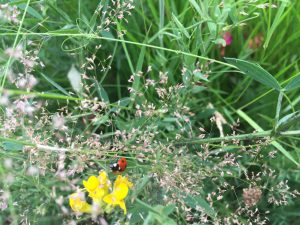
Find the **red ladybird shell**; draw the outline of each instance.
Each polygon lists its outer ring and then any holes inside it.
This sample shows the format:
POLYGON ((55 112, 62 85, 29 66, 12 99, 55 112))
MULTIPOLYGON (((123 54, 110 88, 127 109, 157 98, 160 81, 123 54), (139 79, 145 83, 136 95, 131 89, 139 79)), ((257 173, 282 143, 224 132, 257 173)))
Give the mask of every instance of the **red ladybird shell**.
POLYGON ((127 165, 127 162, 125 158, 123 157, 121 158, 117 161, 117 162, 110 165, 110 167, 113 173, 122 172, 126 169, 127 165))

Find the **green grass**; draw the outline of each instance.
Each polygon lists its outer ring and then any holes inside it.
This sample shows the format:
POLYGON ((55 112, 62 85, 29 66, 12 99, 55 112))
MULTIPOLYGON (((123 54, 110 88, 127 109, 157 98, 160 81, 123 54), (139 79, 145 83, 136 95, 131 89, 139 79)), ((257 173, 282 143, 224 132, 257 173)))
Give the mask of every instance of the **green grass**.
POLYGON ((189 0, 133 1, 134 8, 120 19, 114 13, 117 8, 112 1, 54 0, 19 0, 15 1, 0 1, 16 7, 19 12, 17 24, 0 18, 0 110, 0 224, 19 224, 25 221, 31 224, 73 224, 100 224, 101 216, 109 224, 218 224, 234 224, 235 219, 241 224, 258 224, 266 218, 266 224, 298 224, 300 205, 299 197, 294 190, 299 190, 300 176, 299 165, 300 161, 299 88, 300 84, 299 51, 300 1, 260 0, 256 2, 247 1, 189 0), (113 181, 116 176, 109 170, 109 164, 121 156, 127 157, 128 166, 124 173, 134 185, 126 199, 127 216, 117 207, 110 212, 93 219, 89 213, 76 217, 69 206, 68 198, 90 175, 97 175, 101 169, 106 170, 113 181), (72 65, 81 73, 82 85, 81 90, 75 91, 67 76, 72 65), (246 206, 249 190, 261 190, 258 201, 252 206, 246 206), (15 85, 23 78, 28 81, 31 74, 39 81, 36 85, 24 87, 15 85), (223 34, 228 31, 232 36, 232 43, 222 50, 223 34), (22 48, 23 55, 19 58, 7 54, 8 48, 17 49, 22 48), (275 4, 277 8, 267 7, 263 9, 256 7, 262 4, 275 4), (38 64, 27 68, 25 59, 38 64), (63 117, 63 125, 53 123, 63 117), (100 5, 102 10, 95 12, 100 5))

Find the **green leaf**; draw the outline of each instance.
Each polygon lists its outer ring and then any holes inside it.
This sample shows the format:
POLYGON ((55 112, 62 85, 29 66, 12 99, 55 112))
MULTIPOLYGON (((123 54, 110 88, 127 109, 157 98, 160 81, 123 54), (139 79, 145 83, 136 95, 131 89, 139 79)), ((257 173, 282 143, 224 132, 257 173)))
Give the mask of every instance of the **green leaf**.
POLYGON ((108 102, 109 104, 109 98, 106 91, 105 90, 102 86, 98 87, 100 88, 100 94, 101 98, 104 102, 108 102))
POLYGON ((203 16, 203 14, 200 7, 199 6, 195 0, 189 0, 189 1, 201 17, 202 14, 203 16))
POLYGON ((53 9, 56 13, 62 17, 65 21, 66 22, 71 24, 72 22, 72 20, 68 14, 63 10, 58 7, 57 7, 49 1, 46 1, 46 5, 50 7, 49 8, 53 9))
POLYGON ((98 126, 103 124, 107 122, 109 120, 109 116, 108 115, 104 115, 99 118, 93 120, 93 124, 95 125, 99 125, 98 126))
POLYGON ((122 107, 126 107, 131 101, 131 98, 129 97, 125 97, 123 98, 119 100, 118 100, 117 104, 122 107))
POLYGON ((150 182, 151 178, 151 176, 147 175, 138 180, 138 182, 136 182, 135 188, 131 196, 132 198, 136 198, 144 189, 149 182, 150 182))
MULTIPOLYGON (((159 0, 159 29, 160 31, 163 30, 165 21, 165 0, 159 0)), ((160 33, 159 38, 161 47, 162 45, 163 47, 163 33, 160 33)))
POLYGON ((199 4, 194 0, 189 0, 189 1, 194 8, 201 17, 203 20, 209 20, 210 18, 206 11, 201 9, 199 4))
POLYGON ((209 81, 204 75, 204 74, 198 71, 199 72, 195 72, 193 73, 196 79, 199 80, 203 80, 208 82, 209 81))
POLYGON ((102 101, 108 103, 110 102, 109 99, 108 95, 104 88, 102 86, 97 80, 95 80, 97 87, 97 91, 102 101))
POLYGON ((114 39, 115 38, 113 34, 111 32, 105 31, 101 31, 100 34, 102 36, 108 38, 114 39))
POLYGON ((192 86, 191 92, 194 94, 198 93, 206 89, 206 87, 200 86, 194 86, 193 88, 192 86))
POLYGON ((140 208, 144 208, 145 209, 149 212, 147 218, 145 219, 143 224, 146 225, 152 224, 171 225, 176 225, 176 222, 172 219, 167 216, 172 213, 172 212, 175 208, 175 205, 171 205, 173 204, 166 206, 158 205, 154 206, 154 207, 138 199, 136 199, 136 203, 140 205, 140 208), (154 222, 158 221, 157 222, 157 223, 154 222))
POLYGON ((217 24, 214 22, 207 22, 208 27, 210 35, 210 37, 215 38, 217 35, 217 24))
POLYGON ((263 46, 265 50, 268 47, 270 40, 275 30, 280 23, 282 21, 283 17, 282 15, 284 11, 288 4, 288 0, 282 0, 282 2, 278 10, 277 11, 276 15, 271 27, 268 31, 267 33, 266 40, 263 46))
MULTIPOLYGON (((271 144, 280 151, 283 155, 294 163, 298 166, 300 165, 293 157, 281 144, 276 141, 272 141, 271 144)), ((256 122, 245 113, 242 111, 241 110, 237 110, 236 113, 242 118, 246 121, 255 129, 260 132, 264 131, 256 122)))
POLYGON ((289 159, 292 161, 299 167, 300 165, 293 157, 281 144, 276 141, 272 141, 271 144, 276 148, 289 159))
MULTIPOLYGON (((44 19, 43 18, 41 14, 39 13, 33 8, 29 6, 27 8, 27 13, 40 20, 44 19)), ((20 4, 18 5, 17 6, 17 7, 23 10, 25 10, 26 6, 26 4, 20 4)))
POLYGON ((216 45, 220 45, 224 47, 226 46, 226 41, 222 38, 218 38, 214 41, 213 41, 216 45))
POLYGON ((210 216, 214 218, 216 217, 216 214, 213 208, 211 208, 211 207, 199 194, 198 196, 188 195, 184 200, 186 204, 192 208, 197 208, 195 207, 199 206, 210 216))
POLYGON ((239 21, 239 19, 237 9, 235 4, 231 4, 233 5, 227 6, 230 8, 229 15, 230 18, 234 25, 238 23, 239 21))
POLYGON ((279 120, 277 125, 276 127, 276 131, 281 131, 286 130, 293 125, 298 122, 299 122, 300 118, 300 111, 299 111, 292 113, 285 116, 279 120))
POLYGON ((174 14, 172 14, 172 18, 175 23, 179 29, 181 33, 182 33, 188 38, 190 38, 190 36, 186 29, 184 27, 174 14))
POLYGON ((57 89, 63 93, 64 94, 68 96, 71 96, 66 90, 54 81, 49 77, 46 75, 42 73, 39 74, 42 75, 44 79, 45 79, 52 85, 57 89))
POLYGON ((5 142, 2 142, 3 149, 7 151, 22 151, 23 149, 23 145, 19 143, 7 141, 3 141, 5 142))
POLYGON ((119 100, 115 103, 113 103, 118 105, 114 107, 109 110, 110 114, 112 112, 115 112, 119 109, 121 109, 127 106, 128 106, 128 105, 131 101, 130 97, 127 97, 123 98, 119 100))
POLYGON ((93 31, 95 27, 97 22, 98 14, 96 11, 91 18, 89 22, 89 26, 91 29, 91 31, 93 31))
POLYGON ((49 33, 48 31, 49 35, 58 34, 79 34, 79 30, 73 27, 75 26, 72 25, 67 25, 58 30, 54 30, 50 32, 49 33))
POLYGON ((174 204, 170 204, 162 208, 162 211, 163 215, 169 216, 175 209, 176 206, 174 204))
POLYGON ((282 103, 283 93, 284 92, 280 91, 278 98, 276 110, 275 121, 275 129, 276 127, 277 126, 280 115, 281 107, 282 103))
MULTIPOLYGON (((145 59, 146 48, 147 47, 143 46, 140 51, 139 58, 138 56, 138 61, 136 67, 136 71, 138 72, 142 70, 144 61, 145 59)), ((134 81, 132 85, 132 88, 135 90, 139 90, 140 88, 140 77, 136 74, 134 74, 134 81)), ((148 38, 149 37, 146 37, 143 43, 147 44, 148 38)))
POLYGON ((292 80, 286 85, 285 90, 288 91, 292 90, 296 88, 299 88, 300 86, 300 76, 298 76, 292 80))
POLYGON ((260 65, 253 63, 248 62, 243 60, 232 58, 225 58, 226 61, 231 64, 235 66, 240 70, 246 75, 250 76, 250 77, 264 85, 279 91, 281 90, 281 87, 277 80, 268 72, 261 67, 260 65))

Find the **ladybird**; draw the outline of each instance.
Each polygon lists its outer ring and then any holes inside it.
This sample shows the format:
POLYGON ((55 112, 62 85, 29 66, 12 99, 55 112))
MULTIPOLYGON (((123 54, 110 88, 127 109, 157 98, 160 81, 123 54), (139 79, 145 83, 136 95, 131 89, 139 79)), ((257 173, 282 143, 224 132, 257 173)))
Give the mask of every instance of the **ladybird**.
POLYGON ((123 157, 121 158, 115 163, 110 164, 110 169, 111 169, 113 173, 123 172, 126 168, 127 166, 127 162, 125 158, 123 157))

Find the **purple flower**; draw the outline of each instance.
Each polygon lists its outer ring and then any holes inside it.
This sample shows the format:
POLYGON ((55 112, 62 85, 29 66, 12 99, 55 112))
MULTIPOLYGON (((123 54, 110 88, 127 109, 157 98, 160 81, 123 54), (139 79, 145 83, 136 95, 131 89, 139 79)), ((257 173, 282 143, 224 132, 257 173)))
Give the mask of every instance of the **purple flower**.
POLYGON ((233 38, 230 32, 227 32, 223 34, 223 39, 225 40, 226 44, 226 46, 231 45, 233 38))

